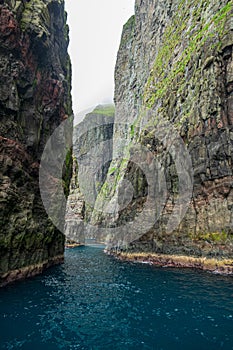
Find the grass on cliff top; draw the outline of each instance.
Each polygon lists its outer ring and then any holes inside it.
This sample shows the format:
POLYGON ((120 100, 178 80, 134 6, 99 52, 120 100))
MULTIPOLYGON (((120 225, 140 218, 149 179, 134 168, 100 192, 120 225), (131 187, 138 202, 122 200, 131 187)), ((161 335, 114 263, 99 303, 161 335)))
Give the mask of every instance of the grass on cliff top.
POLYGON ((113 104, 110 104, 106 105, 99 105, 95 108, 91 114, 98 114, 106 116, 113 117, 115 113, 115 106, 113 104))

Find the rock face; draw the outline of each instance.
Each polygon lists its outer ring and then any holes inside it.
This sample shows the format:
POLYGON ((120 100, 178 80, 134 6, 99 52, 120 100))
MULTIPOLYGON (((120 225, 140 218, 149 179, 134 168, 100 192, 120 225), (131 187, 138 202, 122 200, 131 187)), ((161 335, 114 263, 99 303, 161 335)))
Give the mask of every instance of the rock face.
POLYGON ((232 2, 225 0, 216 1, 158 0, 136 0, 135 14, 124 26, 115 72, 115 97, 116 109, 113 139, 113 160, 109 168, 106 180, 97 197, 98 209, 92 212, 92 225, 98 230, 106 229, 106 237, 111 247, 117 246, 123 249, 169 254, 178 254, 209 257, 232 257, 233 247, 233 179, 232 175, 233 147, 233 71, 232 48, 233 42, 232 11, 232 2), (112 203, 110 214, 106 216, 106 208, 112 203), (131 190, 126 183, 131 181, 131 190), (117 226, 119 230, 110 230, 117 226))
MULTIPOLYGON (((1 174, 0 191, 1 195, 0 204, 0 256, 0 285, 4 285, 10 281, 39 273, 46 267, 63 260, 64 244, 64 235, 55 228, 45 212, 40 196, 39 185, 39 163, 46 141, 58 125, 72 114, 71 98, 70 94, 71 84, 71 69, 69 57, 67 53, 68 39, 68 30, 63 0, 38 0, 22 1, 9 0, 0 2, 0 122, 1 174)), ((64 177, 67 182, 67 169, 64 168, 64 177)))
POLYGON ((83 121, 74 128, 73 145, 73 153, 74 157, 73 168, 73 174, 70 189, 70 194, 68 198, 66 217, 66 228, 65 233, 68 240, 83 244, 85 243, 85 238, 95 238, 100 242, 101 238, 96 236, 92 231, 88 229, 88 224, 92 219, 92 215, 95 205, 97 197, 105 181, 112 158, 112 153, 114 116, 115 110, 113 105, 99 105, 90 113, 86 115, 83 121))
POLYGON ((81 245, 85 244, 85 229, 84 225, 85 211, 85 204, 84 197, 80 190, 78 182, 78 166, 77 161, 74 157, 73 164, 73 168, 72 179, 70 185, 70 191, 69 196, 67 202, 66 214, 65 219, 65 230, 66 242, 71 243, 76 243, 81 245))

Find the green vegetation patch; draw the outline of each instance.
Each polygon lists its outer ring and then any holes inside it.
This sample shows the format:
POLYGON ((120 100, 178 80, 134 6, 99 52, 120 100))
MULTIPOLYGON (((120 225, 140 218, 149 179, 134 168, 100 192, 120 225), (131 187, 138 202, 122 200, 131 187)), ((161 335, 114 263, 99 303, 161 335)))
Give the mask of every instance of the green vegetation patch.
POLYGON ((115 106, 112 104, 108 104, 110 105, 100 105, 95 108, 92 113, 93 114, 98 114, 106 116, 113 117, 115 113, 115 106))
POLYGON ((177 79, 180 85, 185 84, 185 71, 194 54, 201 51, 207 41, 211 41, 211 46, 212 50, 220 49, 221 45, 221 39, 224 35, 224 29, 227 16, 232 9, 232 0, 221 9, 211 18, 206 21, 202 15, 207 9, 211 1, 196 1, 191 5, 184 0, 181 0, 177 13, 165 30, 162 44, 158 53, 151 73, 146 85, 143 98, 146 106, 150 108, 154 106, 157 100, 165 96, 168 89, 177 84, 177 79), (176 57, 177 54, 176 49, 182 53, 176 57), (180 45, 184 45, 184 49, 180 49, 180 45))
POLYGON ((31 0, 25 4, 25 8, 22 15, 21 24, 21 28, 24 32, 28 29, 30 29, 36 32, 39 37, 41 37, 45 34, 47 37, 49 34, 48 29, 50 22, 50 16, 49 11, 47 6, 43 1, 39 0, 31 0))
POLYGON ((129 42, 130 42, 132 38, 134 33, 135 23, 135 15, 132 15, 128 21, 127 21, 123 27, 122 37, 121 38, 121 42, 120 46, 123 47, 129 42))
POLYGON ((123 31, 125 31, 131 28, 135 25, 135 15, 132 15, 129 19, 125 24, 123 28, 123 31))
POLYGON ((224 244, 225 243, 230 239, 231 239, 229 235, 224 231, 220 232, 216 232, 206 233, 198 233, 197 235, 193 236, 190 237, 195 240, 200 240, 205 241, 211 243, 220 243, 224 244))

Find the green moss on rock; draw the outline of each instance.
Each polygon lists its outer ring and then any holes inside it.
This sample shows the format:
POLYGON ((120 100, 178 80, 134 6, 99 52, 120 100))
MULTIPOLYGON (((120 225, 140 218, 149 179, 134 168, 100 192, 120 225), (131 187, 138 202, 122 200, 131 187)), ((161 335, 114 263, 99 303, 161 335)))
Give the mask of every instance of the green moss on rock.
POLYGON ((165 30, 163 37, 162 43, 149 78, 146 85, 144 95, 144 99, 146 106, 150 108, 154 106, 157 100, 163 98, 171 86, 178 84, 180 89, 185 85, 186 81, 185 72, 193 56, 202 50, 207 42, 213 53, 221 48, 221 42, 224 35, 224 27, 226 20, 232 9, 232 2, 228 3, 206 22, 201 13, 207 10, 211 2, 203 0, 197 1, 192 5, 183 1, 180 2, 177 13, 165 30), (176 59, 176 51, 182 44, 182 50, 176 59), (180 75, 178 79, 175 78, 180 75))
POLYGON ((50 35, 49 34, 48 28, 50 23, 50 15, 49 13, 47 4, 40 0, 31 0, 25 4, 25 7, 22 15, 21 24, 21 28, 23 31, 30 30, 34 32, 36 32, 38 37, 42 38, 44 34, 46 37, 50 35))

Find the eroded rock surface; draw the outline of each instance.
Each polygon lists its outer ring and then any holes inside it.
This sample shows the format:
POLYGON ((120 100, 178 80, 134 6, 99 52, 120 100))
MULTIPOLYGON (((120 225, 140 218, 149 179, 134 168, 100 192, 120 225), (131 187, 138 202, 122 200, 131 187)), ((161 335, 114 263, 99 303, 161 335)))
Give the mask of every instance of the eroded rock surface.
MULTIPOLYGON (((133 118, 128 136, 129 144, 139 143, 148 149, 151 155, 157 159, 161 165, 161 170, 165 174, 167 194, 158 219, 150 230, 138 240, 130 245, 133 249, 144 250, 152 250, 156 252, 195 255, 232 256, 233 240, 233 215, 232 206, 233 192, 232 163, 233 147, 232 110, 233 106, 232 93, 232 49, 233 39, 232 16, 232 3, 228 1, 207 1, 195 2, 181 1, 136 1, 135 15, 124 28, 116 69, 116 88, 115 99, 117 103, 126 101, 130 109, 136 106, 143 106, 153 111, 147 118, 139 111, 133 118), (187 172, 187 177, 192 175, 184 164, 177 169, 180 157, 179 150, 172 154, 171 149, 172 145, 166 142, 166 137, 171 137, 174 129, 182 140, 191 158, 194 179, 192 192, 186 215, 177 226, 174 216, 174 230, 166 230, 179 195, 179 172, 187 172), (164 124, 169 127, 164 135, 164 124)), ((133 181, 142 184, 140 190, 134 184, 134 198, 129 208, 120 214, 119 222, 127 220, 127 214, 130 208, 130 215, 137 215, 144 203, 143 198, 147 196, 148 183, 139 172, 142 181, 133 181)), ((130 161, 121 176, 133 179, 136 167, 130 161)))
POLYGON ((54 0, 44 1, 40 0, 20 1, 9 0, 0 2, 0 144, 1 153, 0 196, 0 285, 21 278, 39 273, 46 267, 63 260, 64 244, 64 235, 55 228, 53 224, 48 218, 41 201, 39 187, 39 163, 46 142, 57 126, 71 115, 72 111, 70 91, 71 87, 71 69, 69 57, 67 53, 68 39, 68 30, 64 8, 64 0, 54 0))
POLYGON ((135 13, 124 27, 115 72, 115 97, 116 109, 113 139, 113 161, 110 165, 106 180, 99 192, 91 220, 93 227, 102 232, 105 227, 107 240, 111 246, 123 249, 171 254, 216 257, 232 257, 233 247, 233 179, 232 175, 233 139, 233 99, 232 95, 233 77, 233 67, 232 48, 233 43, 232 10, 232 2, 225 0, 216 1, 156 0, 136 0, 135 13), (151 206, 156 208, 151 217, 150 208, 146 208, 150 181, 150 176, 154 177, 155 187, 151 196, 151 206), (133 195, 131 199, 125 184, 126 179, 133 185, 133 195), (110 202, 112 211, 105 215, 110 202), (181 149, 176 145, 177 139, 183 145, 181 149), (145 224, 149 220, 150 225, 145 224), (114 227, 120 228, 114 231, 114 227))
POLYGON ((88 229, 88 225, 91 221, 94 208, 98 195, 105 181, 113 155, 113 136, 114 116, 115 110, 113 105, 99 105, 90 113, 86 115, 83 121, 74 128, 73 147, 73 154, 74 158, 73 167, 73 174, 70 189, 70 194, 68 198, 66 217, 66 228, 65 232, 67 239, 83 244, 86 238, 91 238, 101 242, 101 237, 95 235, 93 231, 88 229))

